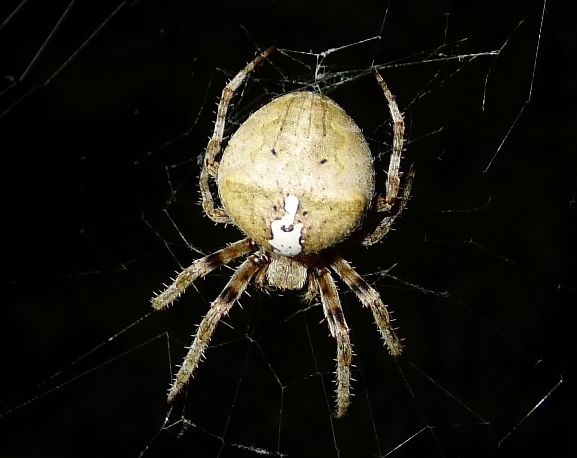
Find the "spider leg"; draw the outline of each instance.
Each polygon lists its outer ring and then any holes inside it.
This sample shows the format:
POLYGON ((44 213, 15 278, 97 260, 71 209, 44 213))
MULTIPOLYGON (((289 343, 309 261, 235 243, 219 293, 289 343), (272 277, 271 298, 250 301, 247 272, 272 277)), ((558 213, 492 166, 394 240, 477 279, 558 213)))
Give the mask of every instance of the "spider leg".
POLYGON ((159 310, 167 308, 199 277, 203 277, 215 269, 224 265, 239 257, 246 255, 255 250, 255 246, 250 238, 245 238, 209 255, 194 261, 192 265, 180 272, 170 286, 151 300, 153 309, 159 310))
POLYGON ((395 200, 400 186, 399 169, 403 148, 405 124, 395 99, 378 70, 373 69, 373 74, 381 87, 387 100, 393 123, 393 146, 390 160, 386 185, 386 195, 384 199, 380 198, 381 202, 380 206, 385 210, 391 207, 395 200))
POLYGON ((214 222, 227 224, 232 222, 231 218, 222 207, 216 207, 213 198, 209 185, 209 178, 216 178, 219 164, 217 160, 217 157, 221 150, 221 146, 223 138, 227 112, 231 100, 235 93, 251 72, 275 50, 271 47, 262 52, 252 61, 247 64, 224 88, 218 105, 216 122, 213 134, 207 146, 199 181, 202 198, 202 205, 205 212, 214 222))
POLYGON ((401 341, 392 325, 392 319, 386 305, 383 302, 378 292, 373 288, 351 267, 349 263, 336 253, 332 253, 330 264, 333 269, 339 276, 357 296, 363 305, 370 308, 373 314, 376 324, 389 351, 392 356, 399 356, 402 352, 402 346, 401 341))
POLYGON ((402 196, 400 198, 396 198, 394 204, 390 210, 382 210, 377 206, 378 211, 389 211, 389 215, 385 216, 372 233, 367 235, 361 242, 362 245, 369 246, 377 243, 385 237, 394 221, 403 211, 409 199, 412 186, 415 174, 415 170, 413 165, 411 165, 406 179, 402 196))
POLYGON ((368 246, 378 242, 386 235, 394 219, 402 212, 409 197, 414 172, 412 166, 405 187, 403 197, 398 201, 397 197, 400 187, 399 169, 403 150, 405 124, 401 113, 393 95, 378 70, 373 69, 373 74, 381 87, 388 103, 389 109, 393 123, 393 145, 390 159, 385 188, 385 195, 377 198, 376 206, 378 212, 391 212, 391 214, 386 216, 373 232, 366 237, 361 243, 368 246))
POLYGON ((238 268, 220 294, 212 304, 208 312, 199 325, 193 342, 176 376, 168 395, 168 403, 172 404, 178 395, 186 385, 197 367, 203 354, 218 323, 223 316, 226 316, 234 304, 245 290, 247 285, 254 274, 263 266, 264 258, 258 255, 253 255, 245 260, 238 268))
POLYGON ((337 363, 336 380, 337 384, 336 393, 336 406, 335 417, 339 418, 345 414, 350 403, 350 382, 351 380, 350 369, 353 353, 349 335, 349 329, 345 319, 334 280, 327 268, 322 268, 318 274, 314 277, 319 291, 325 317, 328 323, 331 335, 336 339, 337 345, 337 363))

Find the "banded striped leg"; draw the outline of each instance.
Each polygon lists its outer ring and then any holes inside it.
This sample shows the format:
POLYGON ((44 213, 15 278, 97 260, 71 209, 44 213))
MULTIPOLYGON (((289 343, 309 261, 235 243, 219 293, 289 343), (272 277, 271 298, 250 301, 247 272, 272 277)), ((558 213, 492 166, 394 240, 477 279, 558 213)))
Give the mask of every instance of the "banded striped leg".
POLYGON ((397 336, 395 328, 392 325, 392 319, 386 305, 384 304, 377 291, 373 288, 351 267, 349 263, 336 253, 332 253, 330 264, 333 269, 339 276, 357 296, 361 302, 363 306, 371 308, 376 324, 389 351, 392 356, 399 356, 402 352, 402 346, 400 338, 397 336))
POLYGON ((234 304, 242 294, 246 288, 252 277, 263 265, 263 259, 258 255, 253 255, 244 261, 235 272, 216 300, 212 303, 208 312, 199 325, 193 342, 176 376, 172 386, 169 391, 168 398, 169 405, 173 403, 177 396, 183 389, 193 375, 216 327, 221 318, 227 315, 234 304))
POLYGON ((350 403, 350 383, 351 379, 350 370, 353 353, 349 335, 349 329, 343 313, 335 283, 328 269, 324 267, 315 278, 316 283, 319 291, 325 317, 328 323, 331 334, 336 340, 337 344, 336 397, 336 410, 334 415, 338 418, 343 416, 346 412, 350 403))
POLYGON ((394 221, 403 211, 410 197, 410 194, 415 174, 415 170, 413 165, 411 165, 405 182, 403 194, 400 198, 397 197, 393 206, 388 211, 380 207, 381 203, 377 202, 377 212, 386 211, 390 213, 382 219, 382 220, 372 233, 367 235, 361 242, 365 246, 369 246, 377 243, 385 237, 394 221))
POLYGON ((248 254, 255 250, 255 245, 250 238, 245 238, 209 255, 195 261, 187 268, 177 275, 172 284, 152 299, 151 301, 153 309, 160 310, 169 307, 197 278, 201 278, 217 268, 227 264, 237 258, 248 254))
POLYGON ((388 233, 390 227, 394 220, 403 210, 409 198, 411 188, 414 175, 413 167, 411 167, 404 189, 403 195, 400 199, 397 197, 400 189, 400 182, 399 169, 403 151, 405 126, 403 117, 399 109, 394 96, 378 71, 373 68, 373 73, 387 100, 391 117, 393 122, 393 143, 387 175, 385 194, 378 196, 377 203, 377 212, 391 212, 381 222, 372 233, 367 236, 361 243, 367 247, 378 242, 388 233))
POLYGON ((405 127, 403 117, 400 111, 393 95, 379 72, 373 68, 373 74, 377 80, 383 91, 388 103, 391 116, 393 123, 393 146, 389 164, 388 175, 386 185, 386 194, 384 198, 380 197, 378 202, 384 207, 391 208, 394 203, 396 197, 400 186, 399 171, 400 163, 402 155, 404 139, 404 131, 405 127))
POLYGON ((199 181, 202 198, 202 203, 204 211, 214 222, 221 223, 232 223, 230 217, 222 207, 216 207, 209 186, 209 177, 216 178, 219 164, 216 158, 220 152, 223 139, 226 117, 229 105, 233 96, 238 89, 255 67, 267 59, 275 49, 271 47, 262 52, 233 78, 225 87, 222 92, 218 107, 214 131, 212 136, 207 146, 199 181))

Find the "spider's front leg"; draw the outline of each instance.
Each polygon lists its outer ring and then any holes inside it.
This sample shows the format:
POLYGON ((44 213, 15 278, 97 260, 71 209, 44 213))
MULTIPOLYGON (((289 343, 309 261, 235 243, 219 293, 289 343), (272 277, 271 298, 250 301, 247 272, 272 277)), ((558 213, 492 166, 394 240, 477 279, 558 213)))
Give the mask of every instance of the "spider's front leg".
POLYGON ((202 278, 217 268, 227 264, 237 258, 248 254, 256 250, 256 246, 250 238, 245 238, 209 255, 195 261, 190 266, 179 273, 173 283, 160 293, 151 299, 153 309, 160 310, 168 307, 198 278, 202 278))
POLYGON ((325 316, 328 323, 331 335, 335 338, 337 343, 336 400, 336 410, 334 415, 338 418, 343 416, 346 412, 350 403, 350 385, 351 377, 350 370, 353 353, 349 335, 349 329, 345 319, 339 298, 335 282, 327 268, 322 268, 314 278, 319 292, 325 316))
POLYGON ((183 389, 193 375, 216 327, 221 318, 227 315, 229 311, 242 294, 253 276, 268 260, 262 256, 255 254, 246 259, 238 268, 220 294, 212 304, 208 312, 199 325, 193 342, 176 376, 172 386, 169 391, 168 398, 169 405, 173 403, 177 396, 183 389))
POLYGON ((350 265, 347 261, 338 254, 333 252, 330 261, 330 266, 357 296, 363 305, 370 308, 373 314, 375 321, 384 342, 392 356, 400 356, 402 352, 402 346, 401 339, 397 336, 395 328, 392 325, 392 318, 386 306, 380 297, 379 293, 366 282, 350 265))

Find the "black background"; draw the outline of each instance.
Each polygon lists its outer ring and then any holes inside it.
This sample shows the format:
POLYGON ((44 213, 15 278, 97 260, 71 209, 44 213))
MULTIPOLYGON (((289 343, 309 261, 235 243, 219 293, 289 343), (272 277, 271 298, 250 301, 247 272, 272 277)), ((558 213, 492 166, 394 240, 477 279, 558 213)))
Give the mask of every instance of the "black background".
MULTIPOLYGON (((576 83, 575 28, 568 2, 548 1, 534 68, 542 10, 541 2, 364 1, 360 2, 200 2, 143 0, 131 3, 101 1, 90 6, 74 3, 49 42, 41 47, 69 4, 65 2, 27 2, 0 30, 0 70, 3 76, 0 127, 4 165, 5 299, 0 314, 2 372, 0 456, 255 456, 257 449, 296 456, 565 456, 576 452, 575 349, 572 311, 575 307, 576 83), (396 363, 382 347, 369 314, 343 286, 340 291, 357 355, 353 404, 346 419, 332 420, 334 347, 318 306, 303 312, 296 295, 250 293, 219 328, 185 400, 169 413, 164 400, 172 369, 180 360, 196 324, 231 274, 226 268, 201 281, 168 312, 148 315, 150 296, 182 266, 241 237, 235 228, 214 227, 197 206, 197 161, 211 132, 216 102, 223 85, 260 49, 274 44, 281 50, 255 74, 233 112, 231 126, 274 95, 312 83, 316 59, 282 50, 322 52, 376 36, 381 38, 333 53, 323 62, 329 75, 353 70, 354 79, 336 87, 319 84, 359 122, 376 154, 386 152, 391 139, 388 109, 369 72, 373 60, 381 69, 407 120, 405 167, 415 160, 418 173, 410 205, 384 242, 368 250, 346 245, 340 250, 378 289, 394 313, 407 348, 396 363), (499 56, 459 60, 442 57, 501 49, 499 56), (300 57, 310 68, 294 63, 300 57)), ((3 2, 2 21, 19 3, 3 2)))

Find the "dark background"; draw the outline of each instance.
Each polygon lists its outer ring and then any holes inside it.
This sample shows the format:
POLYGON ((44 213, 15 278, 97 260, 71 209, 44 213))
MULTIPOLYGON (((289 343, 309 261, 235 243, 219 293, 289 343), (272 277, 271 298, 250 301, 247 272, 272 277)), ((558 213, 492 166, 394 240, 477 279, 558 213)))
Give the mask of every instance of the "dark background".
MULTIPOLYGON (((575 308, 576 83, 575 28, 570 2, 548 1, 535 62, 543 4, 537 1, 483 2, 413 1, 310 2, 280 1, 199 2, 144 0, 73 5, 47 44, 42 46, 69 4, 65 2, 27 2, 0 29, 0 71, 4 77, 0 97, 0 134, 4 164, 5 299, 0 310, 0 357, 4 366, 0 392, 0 456, 255 456, 258 449, 293 456, 568 456, 576 451, 575 332, 570 312, 575 308), (379 65, 407 120, 405 168, 414 161, 418 170, 410 205, 384 242, 368 250, 346 245, 340 250, 379 291, 394 313, 406 346, 403 357, 394 362, 382 347, 370 315, 343 286, 339 289, 355 347, 354 400, 347 418, 332 420, 334 347, 319 307, 304 310, 296 295, 250 293, 219 328, 186 398, 169 413, 164 399, 173 367, 181 361, 195 327, 232 272, 225 268, 200 281, 168 312, 149 315, 149 299, 178 269, 240 237, 236 228, 214 227, 197 206, 197 161, 211 132, 217 99, 224 84, 259 50, 274 44, 281 50, 254 75, 231 115, 229 129, 276 94, 305 87, 312 90, 316 58, 282 51, 322 52, 376 36, 380 39, 334 52, 322 62, 328 75, 341 75, 343 80, 320 80, 319 87, 341 104, 362 127, 376 155, 386 155, 391 131, 385 101, 369 72, 373 62, 379 65), (501 49, 498 56, 459 60, 446 57, 501 49)), ((8 18, 19 2, 3 2, 1 20, 8 18)))

